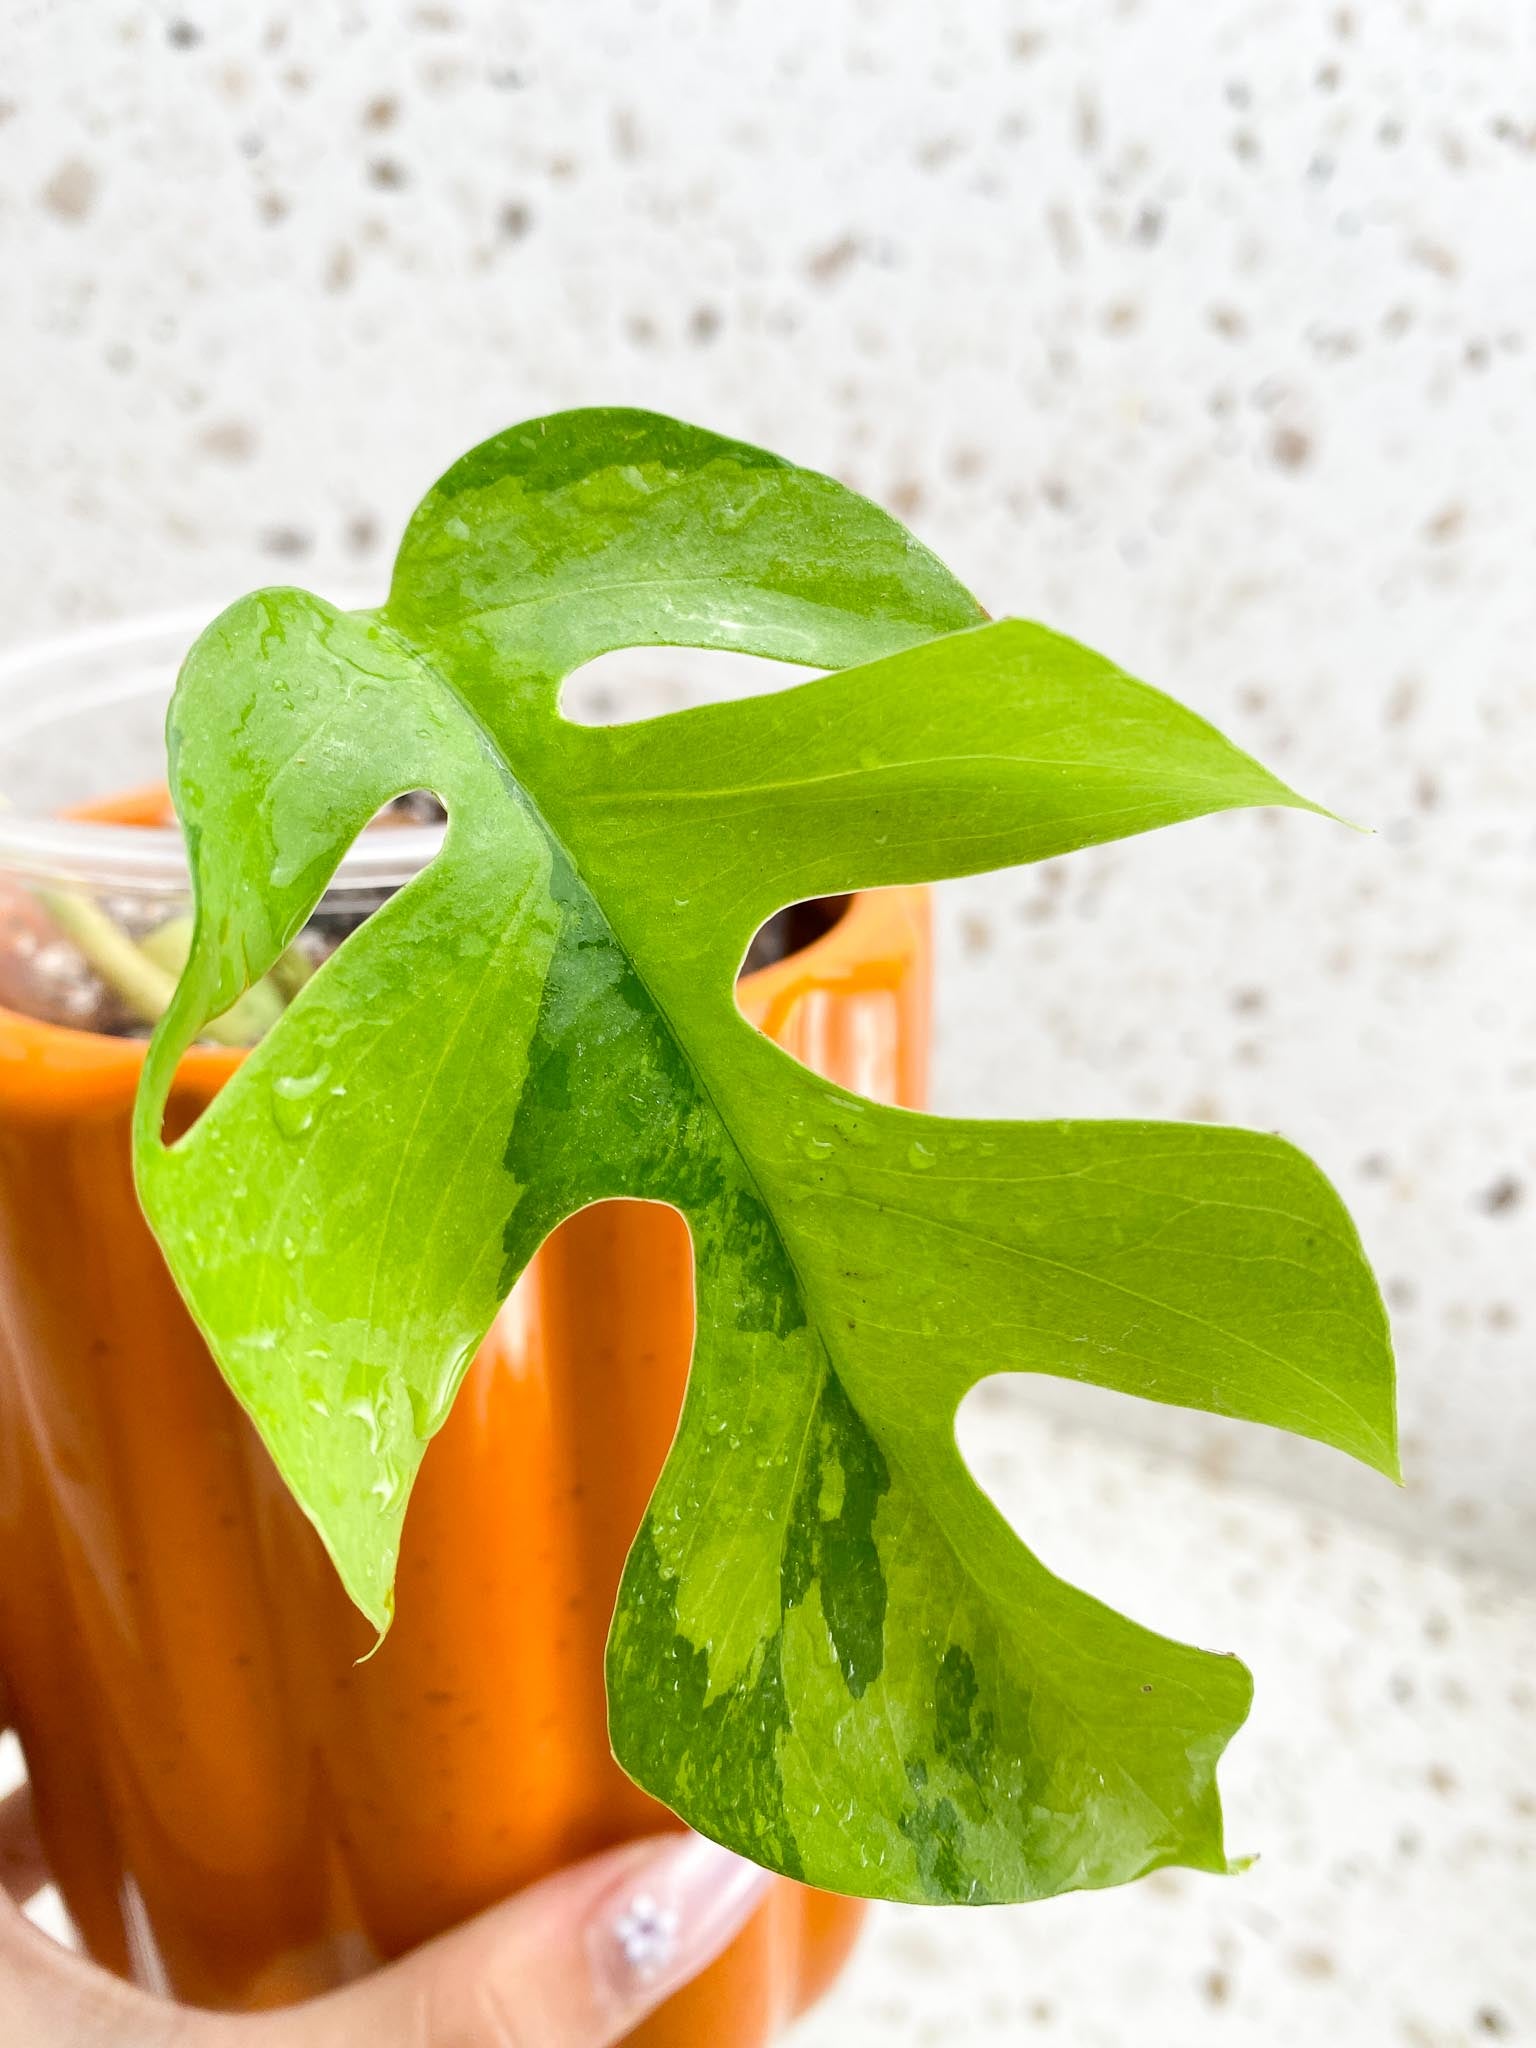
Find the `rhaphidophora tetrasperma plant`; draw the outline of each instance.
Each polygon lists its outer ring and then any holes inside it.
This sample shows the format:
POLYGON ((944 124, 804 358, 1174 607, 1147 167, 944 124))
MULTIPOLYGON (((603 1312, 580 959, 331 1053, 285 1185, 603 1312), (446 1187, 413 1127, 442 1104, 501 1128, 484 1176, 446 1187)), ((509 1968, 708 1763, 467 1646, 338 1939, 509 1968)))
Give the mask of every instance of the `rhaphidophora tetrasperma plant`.
POLYGON ((845 1892, 919 1900, 1015 1900, 1126 1880, 1163 1863, 1225 1868, 1215 1766, 1251 1697, 1242 1665, 1153 1635, 1053 1577, 1014 1536, 965 1470, 952 1425, 965 1390, 992 1372, 1045 1372, 1301 1432, 1395 1472, 1392 1366, 1381 1302, 1347 1214, 1317 1169, 1277 1136, 1154 1122, 963 1122, 878 1106, 810 1074, 742 1019, 732 988, 753 931, 795 900, 1027 863, 1226 808, 1309 805, 1199 718, 1083 647, 1031 622, 995 622, 897 522, 835 482, 750 447, 653 415, 596 409, 517 426, 458 461, 410 520, 383 606, 350 614, 292 588, 247 596, 209 627, 187 658, 170 715, 171 782, 196 884, 196 943, 148 1058, 136 1131, 140 1192, 181 1290, 360 1609, 384 1630, 401 1523, 417 1466, 499 1304, 552 1227, 593 1200, 630 1195, 675 1205, 694 1241, 698 1337, 680 1430, 627 1565, 607 1657, 612 1741, 625 1768, 693 1825, 769 1866, 845 1892), (355 836, 387 800, 422 787, 439 793, 450 819, 441 853, 328 960, 179 1144, 164 1146, 160 1121, 182 1051, 283 955, 355 836), (561 716, 562 681, 601 653, 649 643, 737 650, 830 671, 781 692, 600 729, 561 716))

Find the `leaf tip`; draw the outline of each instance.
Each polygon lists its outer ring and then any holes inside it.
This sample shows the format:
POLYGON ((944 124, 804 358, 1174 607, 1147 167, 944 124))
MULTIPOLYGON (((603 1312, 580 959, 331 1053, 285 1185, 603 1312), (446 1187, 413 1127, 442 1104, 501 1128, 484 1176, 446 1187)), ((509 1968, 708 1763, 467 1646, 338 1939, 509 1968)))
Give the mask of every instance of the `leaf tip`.
POLYGON ((364 1618, 375 1631, 375 1639, 370 1647, 354 1661, 357 1669, 370 1663, 383 1648, 391 1630, 395 1611, 395 1597, 392 1583, 379 1601, 366 1602, 354 1594, 354 1600, 364 1618))
POLYGON ((1279 793, 1269 800, 1281 807, 1290 808, 1316 816, 1327 822, 1339 824, 1352 831, 1358 831, 1362 829, 1350 820, 1326 806, 1304 795, 1276 777, 1270 777, 1275 789, 1279 793))
POLYGON ((1373 837, 1377 835, 1376 827, 1334 811, 1326 806, 1305 798, 1294 792, 1290 792, 1296 808, 1304 809, 1359 836, 1373 837))
POLYGON ((1373 1468, 1398 1487, 1404 1487, 1407 1483, 1401 1460, 1394 1405, 1389 1431, 1384 1439, 1381 1454, 1371 1461, 1373 1468))

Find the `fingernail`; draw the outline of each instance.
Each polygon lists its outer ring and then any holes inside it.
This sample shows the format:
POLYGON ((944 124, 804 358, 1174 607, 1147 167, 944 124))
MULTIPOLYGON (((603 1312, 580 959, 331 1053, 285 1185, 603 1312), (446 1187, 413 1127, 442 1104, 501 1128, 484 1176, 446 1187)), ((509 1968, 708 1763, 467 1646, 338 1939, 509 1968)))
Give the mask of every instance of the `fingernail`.
POLYGON ((626 1875, 600 1907, 590 1935, 594 1973, 604 1990, 621 2006, 640 2003, 648 2007, 701 1971, 722 1951, 762 1901, 773 1881, 772 1875, 706 1838, 691 1834, 678 1837, 626 1875))

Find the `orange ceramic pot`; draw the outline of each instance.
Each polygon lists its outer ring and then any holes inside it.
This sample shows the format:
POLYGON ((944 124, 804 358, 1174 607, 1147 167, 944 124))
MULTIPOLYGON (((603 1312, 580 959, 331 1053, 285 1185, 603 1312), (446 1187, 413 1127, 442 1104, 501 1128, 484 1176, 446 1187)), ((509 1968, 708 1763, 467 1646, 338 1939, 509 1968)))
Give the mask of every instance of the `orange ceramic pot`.
MULTIPOLYGON (((186 1316, 135 1203, 128 1132, 142 1046, 0 1011, 0 1651, 47 1848, 83 1943, 100 1962, 190 2002, 238 2010, 294 2000, 395 1954, 569 1860, 670 1822, 612 1763, 605 1733, 602 1651, 622 1561, 675 1428, 692 1340, 690 1251, 683 1220, 658 1206, 609 1202, 568 1221, 541 1251, 497 1322, 424 1464, 406 1526, 395 1628, 378 1656, 356 1665, 369 1637, 186 1316)), ((925 1076, 930 958, 926 902, 919 891, 857 896, 829 933, 740 985, 747 1015, 822 1074, 886 1100, 917 1105, 925 1076)), ((756 2048, 826 1986, 850 1948, 863 1908, 783 1881, 721 1961, 640 2031, 645 2043, 756 2048)), ((189 1122, 231 1071, 236 1054, 198 1048, 183 1064, 171 1119, 189 1122)))

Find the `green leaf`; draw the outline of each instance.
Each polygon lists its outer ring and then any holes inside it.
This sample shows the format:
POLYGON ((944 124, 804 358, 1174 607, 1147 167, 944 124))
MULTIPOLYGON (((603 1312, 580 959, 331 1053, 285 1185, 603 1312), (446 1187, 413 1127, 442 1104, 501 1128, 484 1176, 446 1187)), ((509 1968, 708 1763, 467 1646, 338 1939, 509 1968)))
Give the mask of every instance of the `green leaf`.
POLYGON ((686 914, 689 939, 715 939, 715 965, 733 967, 747 938, 774 909, 818 894, 949 877, 1050 858, 1083 847, 1246 804, 1314 809, 1204 721, 1075 642, 1028 621, 1007 620, 947 636, 894 657, 769 696, 686 711, 635 725, 582 732, 566 756, 558 814, 580 835, 588 878, 623 901, 645 895, 645 916, 686 914))
POLYGON ((494 1310, 552 1227, 588 1202, 621 1194, 672 1203, 693 1237, 699 1333, 679 1434, 628 1563, 609 1649, 610 1724, 619 1760, 694 1825, 769 1865, 837 1890, 906 1899, 1017 1899, 1118 1882, 1167 1862, 1225 1868, 1214 1768, 1250 1697, 1241 1665, 1155 1637, 1051 1576, 1020 1544, 967 1475, 952 1433, 960 1397, 991 1371, 1043 1371, 1296 1430, 1395 1471, 1391 1360, 1382 1308, 1353 1229, 1326 1181, 1281 1139, 1189 1125, 949 1122, 866 1103, 799 1068, 740 1017, 733 979, 756 924, 794 899, 1032 860, 1225 808, 1303 802, 1197 717, 1072 642, 1018 621, 995 624, 895 522, 833 483, 731 442, 643 414, 578 412, 514 429, 456 464, 411 522, 384 610, 345 617, 299 592, 266 593, 234 607, 193 650, 172 706, 173 786, 191 852, 199 917, 188 971, 148 1062, 136 1144, 143 1201, 211 1346, 364 1611, 382 1628, 411 1477, 494 1310), (188 1135, 166 1149, 158 1127, 180 1052, 282 953, 372 809, 415 786, 438 791, 451 816, 443 853, 322 967, 188 1135), (841 670, 771 696, 599 731, 559 716, 560 683, 609 647, 676 640, 841 670))
POLYGON ((525 423, 488 441, 452 466, 410 521, 397 562, 387 610, 402 629, 440 647, 452 662, 458 686, 477 704, 549 710, 565 676, 611 649, 659 644, 731 649, 819 667, 844 667, 981 620, 977 602, 897 522, 826 477, 798 468, 767 452, 650 413, 594 408, 525 423))

